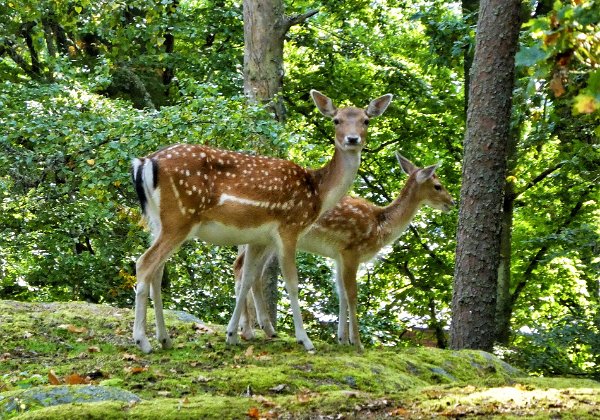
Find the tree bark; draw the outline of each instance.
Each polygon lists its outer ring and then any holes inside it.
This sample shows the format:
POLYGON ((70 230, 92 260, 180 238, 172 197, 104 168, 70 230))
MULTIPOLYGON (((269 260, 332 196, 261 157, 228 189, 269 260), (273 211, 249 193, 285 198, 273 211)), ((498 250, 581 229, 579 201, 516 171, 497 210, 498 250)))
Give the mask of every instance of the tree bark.
POLYGON ((281 93, 283 85, 284 68, 283 63, 283 52, 285 36, 291 26, 301 23, 309 17, 317 13, 317 11, 310 11, 303 15, 291 17, 286 17, 284 13, 284 5, 282 0, 244 0, 243 4, 244 26, 244 92, 251 101, 266 104, 272 109, 278 121, 284 121, 286 112, 281 93))
POLYGON ((464 155, 456 255, 452 306, 451 347, 455 349, 470 348, 491 351, 494 345, 497 281, 500 253, 500 233, 503 193, 510 122, 512 93, 514 82, 514 62, 520 26, 520 2, 516 0, 485 0, 480 3, 474 61, 471 71, 467 120, 467 130, 464 143, 464 155))
MULTIPOLYGON (((511 292, 512 252, 512 236, 514 209, 514 204, 516 196, 513 182, 507 179, 505 182, 501 221, 500 244, 500 259, 498 273, 497 300, 496 309, 496 341, 503 345, 507 345, 510 337, 510 322, 512 314, 511 292)), ((513 174, 516 166, 517 156, 517 139, 518 133, 514 132, 510 135, 507 151, 508 159, 508 163, 507 174, 513 174)))
MULTIPOLYGON (((470 69, 471 69, 474 57, 474 49, 469 46, 465 50, 463 54, 464 85, 464 112, 466 117, 468 110, 469 89, 470 83, 470 69)), ((463 18, 468 25, 471 26, 476 24, 476 13, 479 7, 479 0, 462 0, 461 7, 462 5, 462 10, 463 18)))

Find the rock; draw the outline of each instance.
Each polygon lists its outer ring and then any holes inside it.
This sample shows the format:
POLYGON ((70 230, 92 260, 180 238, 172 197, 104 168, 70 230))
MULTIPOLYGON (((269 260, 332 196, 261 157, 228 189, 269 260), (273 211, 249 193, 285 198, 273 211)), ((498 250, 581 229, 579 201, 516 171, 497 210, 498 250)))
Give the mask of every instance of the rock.
POLYGON ((21 390, 7 392, 0 394, 0 419, 5 416, 28 411, 35 408, 52 406, 61 404, 94 402, 105 401, 140 402, 141 398, 131 392, 117 388, 92 385, 59 385, 55 386, 42 386, 21 390))

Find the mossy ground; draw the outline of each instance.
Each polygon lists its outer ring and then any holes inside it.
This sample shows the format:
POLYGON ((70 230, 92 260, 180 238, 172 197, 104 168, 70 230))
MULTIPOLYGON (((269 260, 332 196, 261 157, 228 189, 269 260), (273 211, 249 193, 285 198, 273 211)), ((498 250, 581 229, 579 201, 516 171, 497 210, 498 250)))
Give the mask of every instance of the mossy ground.
MULTIPOLYGON (((374 349, 358 354, 352 349, 317 341, 318 354, 308 354, 288 336, 267 342, 260 333, 255 341, 232 347, 224 344, 224 327, 181 321, 172 313, 167 313, 167 323, 174 341, 174 349, 158 350, 147 355, 138 351, 131 343, 132 311, 103 305, 93 305, 81 302, 59 303, 29 303, 0 300, 0 419, 22 414, 28 418, 79 418, 278 418, 379 418, 394 416, 409 418, 455 417, 515 418, 525 416, 533 418, 595 418, 600 416, 600 384, 589 380, 530 378, 486 353, 473 351, 446 351, 428 348, 374 349), (132 392, 141 398, 142 402, 103 401, 73 403, 46 407, 19 396, 26 389, 46 389, 59 383, 82 387, 88 384, 116 387, 132 392), (18 410, 6 412, 6 401, 20 401, 18 410)), ((149 323, 153 321, 149 310, 149 323)))

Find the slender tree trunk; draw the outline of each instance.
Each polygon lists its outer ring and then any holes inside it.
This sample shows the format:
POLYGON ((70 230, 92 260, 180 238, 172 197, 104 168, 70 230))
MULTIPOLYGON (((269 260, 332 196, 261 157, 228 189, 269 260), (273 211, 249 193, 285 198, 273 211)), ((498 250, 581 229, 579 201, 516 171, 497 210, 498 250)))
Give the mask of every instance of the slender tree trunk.
MULTIPOLYGON (((498 277, 496 313, 496 341, 503 345, 507 345, 510 337, 510 322, 512 314, 511 288, 512 254, 512 235, 514 208, 514 201, 516 197, 514 187, 514 183, 507 179, 505 182, 501 221, 500 244, 500 259, 498 273, 498 277)), ((513 133, 510 137, 508 148, 508 165, 507 174, 513 174, 516 164, 517 152, 516 147, 517 141, 517 134, 513 133)))
POLYGON ((277 120, 285 121, 285 108, 280 94, 283 86, 283 57, 284 37, 287 30, 285 23, 283 0, 244 0, 243 4, 244 24, 244 91, 249 99, 259 103, 267 103, 273 111, 277 120))
POLYGON ((467 120, 467 130, 464 143, 464 155, 454 280, 451 332, 451 347, 455 349, 472 348, 491 351, 494 343, 498 267, 500 259, 500 230, 502 214, 502 205, 510 122, 512 91, 514 84, 514 62, 520 25, 520 0, 484 0, 480 3, 475 54, 471 74, 467 120))
MULTIPOLYGON (((162 76, 162 81, 164 86, 166 87, 165 92, 165 96, 168 97, 170 85, 173 79, 175 74, 175 70, 173 64, 169 63, 163 71, 162 76)), ((172 31, 168 30, 164 35, 165 40, 164 43, 165 53, 170 54, 174 53, 175 42, 175 38, 172 31)), ((171 7, 167 9, 167 15, 170 17, 173 13, 179 6, 179 0, 173 0, 171 3, 171 7)))
POLYGON ((283 0, 244 0, 243 4, 244 24, 244 92, 251 101, 267 104, 273 111, 277 120, 284 122, 286 112, 281 94, 283 86, 284 67, 283 54, 285 35, 291 26, 304 22, 307 18, 317 13, 314 9, 302 15, 287 17, 284 13, 284 5, 283 0))

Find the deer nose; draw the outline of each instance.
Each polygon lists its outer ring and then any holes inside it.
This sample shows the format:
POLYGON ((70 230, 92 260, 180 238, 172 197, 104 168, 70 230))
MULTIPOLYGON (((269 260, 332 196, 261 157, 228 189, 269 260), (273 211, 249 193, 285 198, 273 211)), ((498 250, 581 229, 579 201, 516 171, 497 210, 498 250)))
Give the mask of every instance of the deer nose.
POLYGON ((356 145, 360 143, 360 136, 346 136, 345 140, 348 145, 356 145))

